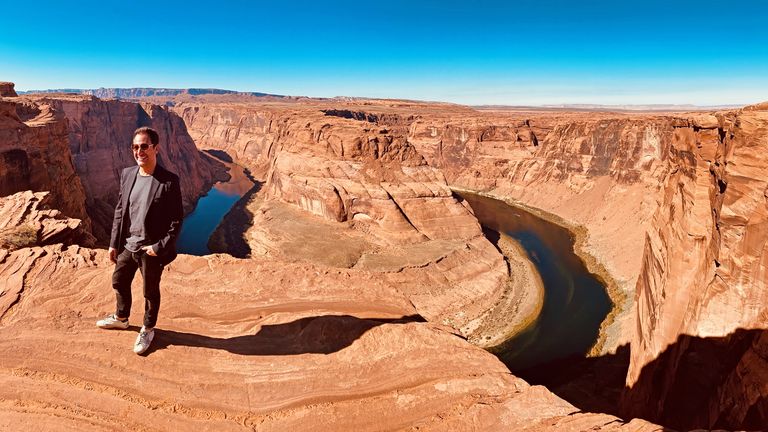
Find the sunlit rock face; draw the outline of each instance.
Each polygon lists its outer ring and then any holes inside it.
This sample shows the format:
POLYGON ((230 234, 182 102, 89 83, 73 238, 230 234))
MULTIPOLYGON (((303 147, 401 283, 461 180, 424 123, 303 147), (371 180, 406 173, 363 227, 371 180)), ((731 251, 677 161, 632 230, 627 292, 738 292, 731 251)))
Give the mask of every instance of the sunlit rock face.
MULTIPOLYGON (((131 352, 136 330, 108 331, 96 328, 93 321, 114 309, 110 279, 113 267, 104 249, 90 249, 68 240, 62 244, 42 235, 39 240, 13 249, 0 245, 0 361, 0 429, 21 430, 40 428, 51 431, 120 429, 141 430, 155 429, 217 431, 286 430, 371 431, 415 428, 440 431, 474 430, 481 431, 658 431, 662 428, 640 420, 625 422, 605 414, 584 413, 539 386, 531 386, 510 374, 497 358, 451 333, 444 325, 426 322, 396 283, 382 278, 380 272, 261 258, 239 260, 223 255, 200 257, 181 255, 163 274, 163 306, 152 347, 144 357, 131 352)), ((77 228, 77 223, 45 205, 46 193, 26 191, 0 198, 0 234, 38 222, 77 228)), ((132 323, 140 320, 143 298, 134 296, 132 323)), ((140 290, 138 278, 133 291, 140 290)))
POLYGON ((53 206, 71 217, 81 220, 86 231, 90 232, 92 223, 86 207, 86 193, 69 151, 67 120, 62 113, 47 103, 35 103, 19 98, 1 98, 0 103, 0 197, 27 190, 51 192, 50 200, 53 206))
POLYGON ((634 289, 640 272, 645 234, 650 227, 664 178, 669 169, 667 158, 675 128, 672 117, 607 113, 477 112, 472 114, 426 115, 410 125, 409 139, 430 164, 442 169, 450 185, 489 193, 502 198, 509 198, 556 215, 570 225, 583 227, 586 234, 582 248, 604 269, 603 276, 610 276, 619 313, 603 331, 602 350, 607 353, 630 341, 634 327, 633 308, 634 289))
POLYGON ((470 335, 479 324, 477 320, 502 296, 508 273, 503 257, 482 235, 480 225, 468 209, 454 198, 440 171, 430 166, 407 140, 407 127, 410 117, 382 108, 378 111, 362 111, 357 107, 341 109, 335 105, 319 103, 201 104, 182 103, 174 107, 201 148, 211 147, 224 151, 265 180, 265 202, 253 210, 254 218, 248 236, 253 253, 381 272, 383 278, 397 282, 425 318, 444 323, 470 335))
POLYGON ((185 211, 191 211, 198 198, 205 193, 216 180, 225 177, 221 165, 198 151, 179 117, 159 106, 112 100, 104 101, 94 97, 58 94, 41 96, 35 95, 0 99, 0 172, 0 194, 8 194, 23 190, 51 191, 51 203, 66 213, 81 220, 86 230, 93 233, 100 243, 108 242, 114 208, 117 201, 120 173, 123 168, 136 164, 129 148, 133 131, 140 126, 151 126, 159 132, 160 142, 158 161, 169 170, 179 174, 185 211))
POLYGON ((8 196, 0 196, 0 247, 9 251, 27 247, 60 243, 66 245, 76 244, 83 245, 93 245, 95 240, 85 228, 81 220, 69 218, 51 206, 51 194, 47 192, 22 191, 8 196))
POLYGON ((148 126, 158 131, 160 138, 158 162, 170 171, 179 174, 185 212, 191 211, 198 198, 205 193, 220 175, 216 173, 220 170, 211 159, 200 153, 187 133, 183 122, 179 117, 160 106, 149 104, 100 99, 90 96, 62 95, 24 96, 31 104, 51 106, 66 122, 66 140, 69 148, 64 154, 70 157, 84 189, 86 207, 93 223, 94 234, 103 243, 109 236, 114 208, 117 201, 121 169, 135 164, 130 148, 132 133, 137 127, 148 126))
POLYGON ((656 115, 501 113, 479 116, 421 118, 411 125, 410 140, 433 166, 441 167, 450 184, 512 198, 545 210, 587 228, 587 249, 611 274, 628 298, 614 324, 605 329, 605 352, 623 343, 631 343, 631 362, 623 406, 627 417, 640 416, 682 429, 715 427, 759 429, 768 423, 766 339, 768 260, 766 218, 768 198, 768 113, 764 104, 733 112, 656 115))
POLYGON ((632 358, 627 383, 631 388, 624 403, 627 414, 640 415, 682 427, 762 429, 768 422, 768 340, 765 335, 768 319, 768 111, 756 107, 740 111, 720 113, 703 119, 692 119, 688 126, 677 130, 670 154, 673 169, 665 180, 664 196, 654 218, 654 228, 647 233, 641 276, 637 286, 638 324, 632 347, 632 358))
MULTIPOLYGON (((179 103, 172 110, 135 103, 137 121, 127 131, 149 122, 171 136, 186 127, 200 148, 224 150, 266 182, 263 202, 252 208, 252 224, 247 233, 254 257, 244 262, 223 257, 181 258, 168 269, 169 300, 166 342, 154 355, 190 359, 189 366, 213 384, 192 399, 159 410, 143 408, 166 406, 126 381, 138 371, 152 375, 152 367, 126 360, 121 367, 94 371, 109 382, 95 384, 80 372, 83 349, 60 343, 73 333, 109 353, 88 364, 100 364, 134 337, 102 339, 92 320, 112 307, 102 291, 110 271, 104 253, 76 246, 51 245, 1 250, 0 327, 14 337, 3 347, 4 388, 22 402, 4 406, 3 421, 25 421, 29 415, 12 407, 38 406, 35 422, 62 416, 43 407, 82 412, 84 405, 109 424, 125 424, 121 412, 139 408, 149 419, 183 426, 199 426, 199 418, 217 417, 216 431, 257 424, 264 429, 303 427, 307 418, 335 418, 343 428, 372 429, 381 426, 359 422, 383 411, 396 413, 391 428, 420 425, 432 430, 543 430, 570 427, 574 430, 659 430, 642 421, 623 424, 608 416, 582 414, 541 387, 530 387, 509 376, 496 360, 448 333, 471 335, 483 313, 499 300, 507 273, 503 258, 482 236, 469 210, 452 198, 447 185, 485 191, 543 209, 584 228, 585 247, 627 297, 612 325, 604 328, 603 352, 631 342, 631 363, 623 403, 626 416, 640 416, 682 429, 715 427, 759 429, 766 423, 766 238, 766 113, 764 105, 740 111, 703 114, 635 115, 600 113, 486 113, 455 106, 373 101, 296 101, 289 103, 179 103), (30 321, 57 323, 43 334, 64 353, 56 365, 35 354, 40 345, 30 321), (284 393, 275 390, 271 380, 249 382, 277 363, 286 364, 284 393), (119 397, 109 405, 89 405, 94 387, 119 397), (201 294, 220 309, 198 309, 201 294), (295 393, 308 385, 316 390, 298 402, 295 393), (369 380, 394 383, 370 393, 369 380), (423 410, 409 400, 436 401, 423 410), (200 294, 199 285, 223 287, 200 294), (316 364, 317 372, 293 375, 316 364), (233 361, 248 374, 232 373, 233 361), (428 377, 428 385, 411 380, 416 376, 428 377), (411 368, 399 372, 388 360, 411 368), (74 390, 67 383, 85 383, 74 390)), ((4 195, 30 189, 13 199, 29 208, 38 191, 51 190, 48 200, 66 215, 88 223, 87 196, 100 190, 83 175, 81 192, 64 193, 56 186, 78 187, 75 181, 90 157, 133 163, 129 153, 98 156, 99 141, 110 137, 85 138, 112 116, 134 118, 109 104, 131 104, 85 98, 82 105, 67 96, 0 100, 1 152, 14 176, 0 174, 4 195), (42 144, 73 146, 74 163, 56 159, 42 144), (23 143, 32 143, 25 164, 19 162, 23 143)), ((185 384, 171 378, 159 394, 169 397, 185 384)))

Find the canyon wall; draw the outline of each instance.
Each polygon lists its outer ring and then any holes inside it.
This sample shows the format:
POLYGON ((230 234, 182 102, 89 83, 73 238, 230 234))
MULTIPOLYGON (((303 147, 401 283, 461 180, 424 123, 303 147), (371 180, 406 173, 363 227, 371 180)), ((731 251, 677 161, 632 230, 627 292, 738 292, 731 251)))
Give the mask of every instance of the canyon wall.
POLYGON ((504 294, 508 272, 504 258, 483 236, 478 222, 467 208, 454 198, 440 171, 430 166, 406 139, 407 132, 396 115, 353 117, 348 111, 331 109, 324 105, 263 103, 257 106, 238 104, 180 104, 173 108, 186 122, 199 147, 223 150, 265 179, 265 201, 254 208, 252 226, 248 233, 251 250, 256 254, 313 261, 340 267, 357 268, 382 272, 382 277, 397 282, 425 318, 449 325, 469 335, 479 328, 487 312, 504 294))
POLYGON ((0 196, 10 195, 23 190, 50 191, 52 205, 71 217, 81 220, 86 230, 90 232, 92 224, 86 208, 86 192, 75 167, 69 150, 67 122, 62 113, 56 110, 49 104, 37 104, 17 98, 1 98, 0 103, 0 196))
POLYGON ((15 160, 13 172, 7 170, 5 193, 26 189, 51 190, 58 207, 84 221, 101 243, 108 241, 114 208, 117 199, 120 172, 123 168, 136 164, 129 149, 132 131, 141 126, 149 126, 159 131, 160 141, 158 161, 171 171, 180 174, 182 194, 185 212, 191 211, 199 197, 216 181, 226 176, 221 165, 199 151, 187 133, 184 123, 178 116, 157 105, 98 99, 90 96, 60 95, 32 96, 4 100, 8 119, 2 133, 13 135, 4 145, 11 147, 4 151, 6 161, 15 160), (30 144, 36 142, 47 147, 45 159, 36 165, 21 156, 22 147, 30 148, 30 144), (37 134, 37 138, 26 137, 33 132, 37 134), (72 201, 68 205, 58 201, 72 201))
POLYGON ((637 288, 638 321, 631 351, 631 361, 627 382, 629 387, 623 405, 626 413, 656 420, 678 427, 762 429, 768 422, 768 308, 768 110, 748 109, 743 111, 719 113, 709 121, 678 125, 670 152, 672 169, 666 179, 662 201, 654 217, 653 227, 646 236, 643 266, 637 288))
MULTIPOLYGON (((94 327, 95 320, 114 309, 110 279, 113 267, 104 249, 92 249, 76 243, 77 236, 39 236, 31 243, 6 247, 3 234, 42 224, 44 232, 76 233, 80 224, 46 205, 47 192, 24 191, 0 198, 0 342, 0 430, 46 429, 51 431, 156 430, 245 431, 323 430, 356 431, 420 429, 435 431, 576 431, 659 432, 663 428, 638 419, 627 423, 610 415, 582 412, 540 386, 532 386, 511 375, 497 358, 455 335, 450 328, 424 320, 398 283, 382 278, 380 272, 256 257, 242 261, 221 254, 198 257, 182 255, 166 268, 163 277, 163 307, 152 348, 142 357, 130 352, 136 331, 106 331, 94 327)), ((139 311, 144 299, 135 295, 133 309, 139 311)))
POLYGON ((193 140, 200 149, 215 149, 223 151, 243 165, 250 169, 256 177, 263 179, 266 175, 271 159, 274 155, 273 146, 277 138, 277 124, 273 129, 272 124, 276 117, 272 112, 245 104, 237 104, 212 106, 208 104, 194 105, 182 104, 172 109, 182 117, 193 140))
POLYGON ((619 312, 603 330, 602 352, 614 351, 621 344, 631 343, 631 363, 622 407, 627 417, 640 416, 680 428, 703 427, 754 428, 766 422, 766 299, 765 226, 767 161, 763 159, 766 144, 765 107, 759 106, 739 112, 672 114, 556 113, 479 113, 454 107, 400 106, 265 104, 181 104, 175 107, 202 148, 223 149, 266 179, 266 201, 254 208, 254 225, 250 231, 251 248, 261 254, 290 258, 308 258, 337 266, 381 272, 383 279, 394 282, 424 317, 471 333, 483 311, 499 299, 500 259, 479 237, 477 229, 454 204, 444 184, 484 192, 542 210, 577 231, 590 264, 607 279, 619 312), (341 257, 336 250, 353 251, 341 257))
POLYGON ((210 188, 217 178, 217 164, 210 158, 199 152, 180 118, 162 107, 150 104, 98 99, 94 97, 85 96, 55 97, 30 97, 35 101, 44 101, 64 113, 69 125, 69 145, 73 160, 86 192, 88 210, 95 222, 94 233, 100 239, 108 238, 111 227, 111 220, 117 198, 120 172, 124 168, 136 164, 129 148, 132 133, 137 127, 148 126, 158 131, 160 138, 158 162, 172 172, 179 174, 183 202, 185 213, 192 210, 198 198, 210 188))
POLYGON ((604 353, 626 342, 631 344, 631 358, 622 410, 627 419, 638 416, 680 429, 700 428, 761 429, 768 421, 768 341, 766 337, 768 266, 768 187, 768 113, 763 105, 736 112, 652 115, 534 113, 494 114, 459 117, 424 116, 411 124, 409 139, 433 166, 441 167, 451 185, 489 192, 556 215, 586 233, 586 249, 616 281, 625 298, 613 325, 605 329, 604 353))
POLYGON ((617 307, 609 326, 603 329, 602 352, 612 351, 631 339, 634 326, 634 290, 640 270, 645 232, 650 226, 662 180, 669 169, 666 158, 674 130, 673 119, 661 116, 643 116, 602 113, 475 113, 470 114, 428 114, 413 122, 409 131, 409 140, 432 165, 441 169, 452 186, 486 192, 503 199, 511 199, 526 206, 545 211, 544 218, 555 214, 555 221, 570 226, 574 231, 584 233, 579 245, 592 259, 588 261, 592 270, 605 278, 617 307))

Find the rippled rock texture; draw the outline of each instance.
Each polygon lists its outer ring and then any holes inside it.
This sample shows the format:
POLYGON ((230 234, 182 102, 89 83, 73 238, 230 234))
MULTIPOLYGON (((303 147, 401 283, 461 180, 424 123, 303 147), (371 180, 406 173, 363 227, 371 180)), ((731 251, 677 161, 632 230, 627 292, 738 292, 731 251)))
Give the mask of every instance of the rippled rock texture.
POLYGON ((578 113, 496 113, 485 116, 423 118, 413 123, 410 132, 415 146, 434 165, 442 168, 449 183, 512 198, 555 214, 573 224, 587 227, 586 249, 613 276, 627 300, 619 304, 622 312, 605 332, 604 353, 630 341, 631 361, 621 410, 627 417, 640 416, 681 429, 712 427, 762 429, 768 422, 768 366, 764 333, 767 323, 768 245, 766 218, 768 211, 768 115, 763 104, 739 111, 665 115, 578 113))
POLYGON ((469 210, 454 198, 440 171, 429 165, 407 140, 408 116, 391 113, 357 115, 359 111, 336 109, 324 103, 198 104, 182 103, 173 108, 184 120, 200 148, 212 147, 225 152, 265 179, 265 200, 252 207, 253 221, 248 233, 248 242, 254 254, 315 262, 346 268, 357 268, 381 272, 381 277, 398 284, 425 318, 447 324, 469 335, 481 326, 484 314, 504 296, 508 271, 502 255, 483 237, 479 224, 469 210))
POLYGON ((16 98, 0 98, 0 196, 10 195, 24 190, 43 191, 50 191, 52 205, 69 216, 81 220, 86 230, 91 231, 92 222, 86 207, 86 193, 69 151, 67 122, 62 113, 56 110, 49 104, 42 103, 38 104, 16 98))
POLYGON ((61 243, 65 245, 77 244, 82 245, 92 245, 96 242, 93 237, 85 228, 81 220, 66 217, 58 210, 51 207, 50 192, 37 192, 25 191, 0 198, 0 248, 10 251, 26 247, 61 243))
MULTIPOLYGON (((120 429, 151 431, 188 429, 206 431, 334 430, 535 431, 658 431, 662 429, 641 420, 626 423, 608 415, 583 413, 539 386, 531 386, 514 376, 493 356, 458 337, 442 325, 426 322, 396 284, 382 279, 377 272, 259 258, 240 260, 218 254, 205 257, 180 256, 166 271, 163 278, 163 307, 153 347, 144 357, 130 352, 138 327, 124 331, 96 329, 94 320, 112 310, 111 270, 106 251, 61 244, 0 249, 0 375, 0 429, 26 429, 101 431, 120 429)), ((34 207, 40 195, 24 192, 0 199, 0 209, 34 207)), ((139 322, 143 298, 135 295, 132 322, 139 322)), ((133 292, 140 291, 140 278, 136 279, 133 292)))
MULTIPOLYGON (((119 172, 115 161, 132 162, 128 157, 99 148, 112 117, 138 119, 126 131, 147 123, 182 137, 184 128, 200 149, 222 149, 265 181, 261 195, 245 205, 252 219, 246 233, 251 259, 181 257, 166 273, 167 294, 156 348, 145 359, 129 353, 134 332, 100 332, 92 322, 112 308, 106 252, 62 243, 0 248, 0 325, 5 338, 0 343, 0 425, 32 424, 64 429, 181 428, 220 430, 323 429, 532 430, 661 430, 639 419, 626 424, 611 416, 581 413, 546 390, 515 379, 496 359, 455 335, 472 335, 504 294, 507 264, 483 236, 470 210, 452 197, 448 185, 484 191, 550 212, 579 230, 583 248, 612 282, 621 312, 604 331, 603 352, 631 342, 631 361, 622 403, 626 417, 640 416, 680 428, 709 427, 760 429, 766 422, 766 231, 768 119, 763 105, 732 112, 660 115, 595 113, 482 112, 449 105, 367 100, 209 102, 185 99, 170 112, 157 106, 72 96, 0 98, 1 195, 14 194, 12 207, 50 218, 49 207, 62 210, 53 220, 81 219, 82 226, 99 225, 86 200, 109 195, 88 179, 101 168, 88 165, 91 157, 119 172), (33 203, 45 189, 51 191, 43 213, 33 203), (41 346, 50 347, 57 357, 39 355, 41 346)), ((36 226, 26 215, 18 223, 36 226)))
MULTIPOLYGON (((331 220, 345 221, 349 208, 328 179, 347 178, 350 170, 332 169, 314 159, 310 179, 298 174, 307 163, 291 165, 293 155, 281 161, 276 149, 282 133, 325 145, 329 155, 353 154, 371 144, 371 132, 387 130, 377 136, 410 146, 434 168, 439 168, 450 185, 487 192, 547 211, 582 233, 581 246, 591 257, 593 268, 607 277, 619 307, 602 332, 601 353, 610 352, 627 343, 631 344, 631 360, 622 411, 628 416, 643 416, 677 427, 754 427, 766 421, 766 369, 762 332, 765 327, 766 241, 763 228, 766 211, 768 162, 763 159, 766 143, 764 106, 756 106, 740 111, 713 113, 625 114, 607 113, 475 112, 458 107, 362 103, 331 109, 320 107, 326 115, 367 123, 371 126, 339 136, 332 122, 316 124, 310 115, 305 123, 292 126, 265 118, 259 122, 260 132, 242 134, 249 115, 218 114, 195 117, 206 108, 182 107, 184 120, 207 126, 192 135, 226 137, 227 145, 240 156, 261 163, 276 158, 273 188, 298 206, 331 220), (356 135, 359 145, 345 147, 356 135), (730 359, 715 367, 717 359, 730 359)), ((247 108, 253 113, 271 111, 267 105, 247 108)))

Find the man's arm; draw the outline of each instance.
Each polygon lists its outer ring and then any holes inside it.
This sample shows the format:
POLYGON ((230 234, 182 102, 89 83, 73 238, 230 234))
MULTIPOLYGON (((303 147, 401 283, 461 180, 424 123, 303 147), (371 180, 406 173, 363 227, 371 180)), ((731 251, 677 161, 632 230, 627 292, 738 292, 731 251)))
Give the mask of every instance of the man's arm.
POLYGON ((175 247, 176 240, 181 230, 183 219, 183 207, 179 181, 178 177, 174 176, 170 185, 167 198, 168 202, 166 208, 170 215, 170 223, 168 231, 165 236, 156 243, 150 247, 158 255, 163 255, 171 248, 175 247))
POLYGON ((118 200, 114 212, 112 229, 111 234, 109 252, 110 260, 114 263, 116 260, 116 253, 119 245, 118 245, 120 234, 120 228, 123 216, 122 194, 124 178, 124 170, 120 176, 118 200))

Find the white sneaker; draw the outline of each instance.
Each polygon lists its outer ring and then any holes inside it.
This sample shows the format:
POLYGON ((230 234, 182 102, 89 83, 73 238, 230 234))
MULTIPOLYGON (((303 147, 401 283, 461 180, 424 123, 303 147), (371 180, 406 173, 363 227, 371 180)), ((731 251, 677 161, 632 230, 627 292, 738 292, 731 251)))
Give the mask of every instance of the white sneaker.
POLYGON ((133 349, 136 354, 141 354, 145 352, 149 348, 154 337, 155 333, 154 329, 147 329, 143 326, 137 338, 133 349))
POLYGON ((128 329, 129 325, 128 319, 123 320, 119 320, 115 314, 112 314, 96 322, 97 327, 104 329, 128 329))

